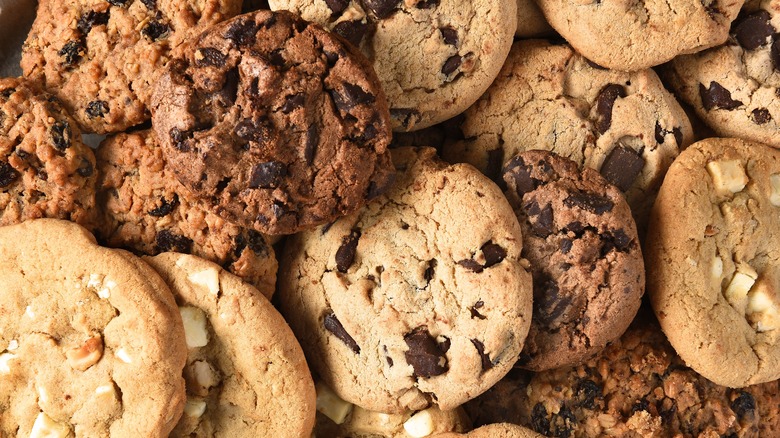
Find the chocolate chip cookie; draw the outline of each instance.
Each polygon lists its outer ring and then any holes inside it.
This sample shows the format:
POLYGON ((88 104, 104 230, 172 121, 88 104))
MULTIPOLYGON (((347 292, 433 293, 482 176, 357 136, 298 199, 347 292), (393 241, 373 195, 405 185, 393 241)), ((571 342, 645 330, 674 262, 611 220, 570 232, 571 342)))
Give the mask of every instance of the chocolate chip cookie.
POLYGON ((7 436, 132 436, 165 437, 171 431, 181 415, 185 400, 183 372, 186 356, 185 334, 180 315, 168 287, 154 271, 131 254, 100 247, 86 230, 73 223, 54 219, 40 219, 0 228, 0 355, 0 412, 0 434, 7 436))
POLYGON ((104 245, 125 248, 141 254, 152 255, 168 251, 193 254, 219 264, 254 286, 269 299, 275 291, 277 263, 274 251, 267 237, 254 230, 239 227, 206 210, 193 201, 190 192, 180 184, 166 165, 153 133, 149 129, 111 136, 102 142, 96 154, 98 165, 97 204, 101 212, 95 226, 96 235, 104 245))
POLYGON ((211 28, 192 41, 181 57, 171 62, 157 84, 153 100, 153 126, 168 164, 179 180, 208 210, 238 225, 268 234, 287 234, 330 221, 356 210, 385 190, 391 181, 392 166, 387 148, 391 134, 386 100, 368 61, 353 48, 316 25, 306 22, 287 12, 259 11, 234 18, 211 28))
POLYGON ((529 261, 533 278, 533 314, 530 331, 517 365, 534 370, 542 370, 577 364, 597 353, 620 336, 630 324, 639 309, 645 285, 644 264, 635 225, 629 208, 620 191, 592 169, 580 169, 575 162, 546 151, 532 150, 516 155, 505 165, 503 177, 509 187, 505 193, 519 220, 523 233, 523 258, 529 261))
POLYGON ((459 437, 476 438, 545 438, 531 430, 518 425, 507 423, 498 423, 481 427, 465 434, 455 433, 447 433, 434 435, 435 438, 455 438, 459 437))
POLYGON ((69 220, 83 224, 88 223, 95 205, 95 158, 91 149, 82 143, 80 130, 72 118, 61 106, 57 98, 40 90, 22 78, 2 78, 0 82, 0 225, 16 224, 25 220, 45 217, 69 220))
POLYGON ((184 371, 187 397, 183 415, 171 436, 231 436, 236 437, 309 436, 314 426, 315 412, 314 384, 301 349, 288 325, 274 307, 253 288, 217 265, 194 256, 174 253, 166 253, 144 258, 165 280, 170 287, 183 320, 188 350, 187 361, 184 371))
POLYGON ((241 0, 40 0, 38 4, 37 17, 22 49, 21 65, 25 76, 59 97, 85 132, 105 133, 118 132, 150 119, 148 107, 152 89, 161 68, 169 61, 171 52, 190 36, 196 35, 208 26, 237 14, 241 6, 241 0))
POLYGON ((765 145, 736 139, 706 139, 687 148, 670 168, 652 212, 646 245, 648 277, 648 293, 662 328, 679 354, 693 369, 714 382, 731 387, 741 387, 780 378, 780 232, 780 151, 765 145))
POLYGON ((664 68, 664 75, 681 100, 693 106, 697 114, 718 134, 722 136, 743 138, 780 147, 780 35, 780 4, 777 0, 749 1, 738 19, 734 21, 728 41, 721 46, 695 54, 677 57, 664 68))
POLYGON ((656 193, 668 167, 681 149, 692 141, 691 126, 684 112, 673 96, 666 91, 655 73, 650 69, 629 73, 603 69, 580 56, 568 45, 554 45, 540 39, 516 42, 500 75, 487 92, 466 112, 461 127, 461 139, 444 147, 444 157, 450 162, 469 162, 498 182, 503 164, 519 152, 532 149, 546 149, 573 160, 581 166, 594 168, 625 193, 639 229, 643 230, 656 193))
POLYGON ((289 10, 300 15, 305 19, 319 23, 361 49, 371 61, 388 96, 393 127, 397 132, 421 129, 450 118, 464 111, 484 92, 497 75, 509 51, 516 28, 517 0, 270 0, 269 4, 273 10, 289 10))
POLYGON ((343 399, 369 410, 391 413, 423 409, 434 405, 446 411, 483 392, 510 370, 520 353, 531 318, 531 278, 521 257, 522 237, 519 224, 500 189, 470 165, 447 165, 436 158, 433 148, 401 148, 392 150, 398 177, 393 189, 364 208, 329 225, 294 236, 287 241, 280 267, 280 308, 294 330, 317 374, 343 399))

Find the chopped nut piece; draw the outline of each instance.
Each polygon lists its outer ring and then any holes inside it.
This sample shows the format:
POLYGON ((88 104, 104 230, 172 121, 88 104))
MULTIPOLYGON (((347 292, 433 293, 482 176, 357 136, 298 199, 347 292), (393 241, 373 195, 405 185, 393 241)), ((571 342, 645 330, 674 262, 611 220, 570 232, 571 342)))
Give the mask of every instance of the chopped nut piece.
POLYGON ((64 438, 71 435, 71 430, 69 425, 55 421, 43 412, 40 412, 36 418, 30 434, 30 438, 64 438))
POLYGON ((723 269, 723 263, 722 259, 718 256, 713 259, 713 263, 711 269, 711 274, 714 281, 719 283, 722 279, 723 269))
POLYGON ((132 363, 132 359, 131 358, 125 349, 121 348, 115 351, 115 356, 118 358, 122 361, 128 364, 132 363))
POLYGON ((190 417, 198 418, 202 416, 206 409, 206 402, 201 399, 190 399, 188 398, 185 404, 184 410, 184 414, 190 417))
POLYGON ((322 383, 318 382, 315 386, 317 396, 316 399, 316 409, 329 418, 337 424, 342 424, 353 408, 352 404, 343 400, 328 387, 322 383))
POLYGON ((427 409, 415 414, 404 423, 404 428, 407 434, 413 437, 418 438, 429 436, 434 430, 433 418, 429 410, 427 409))
POLYGON ((752 268, 746 265, 742 265, 737 268, 737 271, 732 278, 725 292, 725 297, 732 306, 744 314, 747 303, 747 297, 748 293, 757 279, 758 275, 752 268))
POLYGON ((716 192, 721 195, 728 195, 742 191, 747 184, 749 180, 745 172, 741 161, 737 160, 731 160, 727 161, 713 161, 708 163, 706 167, 713 181, 716 192))
POLYGON ((115 394, 116 392, 113 384, 108 384, 97 387, 94 392, 98 395, 115 394))
POLYGON ((0 375, 10 375, 11 371, 9 362, 17 356, 10 353, 4 353, 0 355, 0 375))
POLYGON ((214 295, 218 295, 220 290, 219 277, 219 273, 218 269, 214 267, 209 268, 198 272, 193 273, 188 276, 189 281, 193 283, 206 288, 208 292, 214 295))
POLYGON ((86 340, 82 346, 71 349, 65 352, 69 365, 76 370, 84 371, 99 361, 103 353, 103 343, 100 335, 95 335, 86 340))
POLYGON ((770 193, 769 197, 770 203, 774 206, 780 207, 780 173, 776 174, 770 175, 770 193))
POLYGON ((197 308, 188 306, 179 308, 184 325, 186 342, 189 348, 195 348, 202 347, 208 344, 208 336, 206 315, 203 311, 197 308))

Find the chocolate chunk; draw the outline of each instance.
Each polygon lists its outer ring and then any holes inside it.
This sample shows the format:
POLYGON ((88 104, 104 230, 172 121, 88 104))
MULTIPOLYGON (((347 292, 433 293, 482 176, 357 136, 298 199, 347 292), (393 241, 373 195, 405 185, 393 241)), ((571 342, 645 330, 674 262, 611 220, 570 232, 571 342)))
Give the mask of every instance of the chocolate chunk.
POLYGON ((471 341, 480 356, 482 365, 482 372, 486 371, 492 368, 494 365, 490 359, 488 354, 484 353, 484 344, 480 341, 476 339, 471 339, 471 341))
POLYGON ((482 320, 486 319, 486 317, 479 312, 478 309, 482 308, 484 306, 484 302, 482 300, 478 300, 473 306, 469 308, 471 315, 472 319, 476 318, 482 320))
POLYGON ((190 253, 192 248, 193 242, 191 239, 173 233, 169 230, 162 230, 156 234, 156 244, 158 252, 167 252, 169 251, 183 253, 190 253))
POLYGON ((436 259, 432 259, 428 261, 428 265, 425 271, 424 272, 424 279, 429 283, 433 278, 435 274, 435 267, 436 269, 438 263, 436 259))
POLYGON ((619 144, 613 148, 603 162, 600 172, 604 178, 624 192, 630 188, 644 167, 645 163, 645 159, 633 149, 619 144))
POLYGON ((71 144, 71 140, 72 132, 68 122, 66 121, 57 121, 51 126, 50 131, 54 147, 60 151, 65 151, 71 144))
POLYGON ((85 113, 91 118, 102 117, 109 112, 108 102, 99 100, 88 103, 85 113))
POLYGON ((284 163, 276 161, 269 162, 259 163, 253 166, 249 182, 249 187, 253 189, 261 188, 264 189, 273 189, 279 187, 287 173, 287 168, 284 163))
POLYGON ((343 88, 340 92, 336 91, 332 92, 332 97, 337 108, 342 112, 347 113, 357 105, 366 104, 364 105, 375 103, 375 96, 363 90, 360 86, 348 83, 344 83, 343 88))
POLYGON ((457 264, 476 273, 481 273, 483 270, 483 266, 474 260, 472 259, 463 259, 465 260, 458 261, 457 264))
POLYGON ((740 420, 745 419, 752 419, 756 412, 756 402, 754 397, 749 392, 743 391, 738 391, 739 395, 731 402, 731 408, 740 420))
POLYGON ((371 12, 376 18, 381 19, 387 18, 392 15, 397 8, 401 0, 361 0, 363 8, 371 12))
POLYGON ((361 235, 361 230, 353 229, 349 235, 344 237, 341 245, 336 252, 335 259, 338 271, 342 273, 346 273, 353 263, 355 258, 359 239, 361 235))
POLYGON ((305 97, 304 93, 296 93, 285 97, 285 101, 281 108, 280 108, 283 113, 287 114, 299 108, 303 107, 305 101, 305 97))
POLYGON ((409 349, 405 353, 406 362, 413 367, 414 373, 417 376, 427 378, 445 373, 448 369, 447 359, 444 352, 440 348, 436 341, 430 334, 425 326, 420 326, 403 337, 409 349))
POLYGON ((271 134, 270 130, 263 121, 248 119, 244 119, 237 123, 234 129, 234 132, 238 138, 246 141, 250 141, 259 143, 263 143, 267 141, 271 138, 271 134))
POLYGON ((19 176, 19 173, 8 163, 0 160, 0 187, 6 187, 16 180, 19 176))
POLYGON ((453 55, 446 60, 442 67, 441 71, 445 76, 449 76, 453 73, 458 69, 462 62, 462 57, 458 55, 453 55))
POLYGON ((573 246, 573 241, 569 239, 563 239, 560 244, 560 249, 563 254, 568 254, 572 248, 573 246))
POLYGON ((665 140, 665 135, 669 132, 665 130, 660 126, 660 122, 656 121, 655 130, 655 137, 656 143, 661 144, 663 144, 665 140))
POLYGON ((596 112, 597 114, 596 127, 599 133, 603 134, 611 127, 612 115, 614 104, 616 100, 627 96, 626 88, 621 85, 617 84, 609 84, 602 89, 597 98, 597 105, 596 112))
POLYGON ((351 21, 343 21, 339 23, 333 28, 333 32, 343 37, 353 45, 359 47, 365 35, 371 26, 367 23, 359 20, 355 20, 351 21))
POLYGON ((503 261, 507 254, 506 250, 497 244, 493 243, 492 241, 488 241, 481 247, 485 260, 484 268, 486 269, 503 261))
POLYGON ((572 302, 572 298, 568 296, 563 296, 559 294, 560 290, 556 281, 545 274, 541 273, 534 276, 533 283, 533 318, 537 319, 541 325, 547 326, 556 322, 566 311, 572 302))
POLYGON ((247 18, 241 20, 235 21, 225 33, 225 37, 233 42, 237 47, 242 47, 251 45, 255 43, 258 27, 254 21, 247 18))
POLYGON ((349 4, 349 0, 325 0, 325 2, 328 7, 332 12, 332 16, 336 15, 342 12, 347 8, 349 4))
MULTIPOLYGON (((771 47, 770 55, 774 69, 780 71, 780 37, 776 37, 771 47)), ((776 93, 780 92, 780 89, 777 90, 776 93)))
POLYGON ((707 89, 703 84, 699 84, 700 95, 704 109, 709 111, 715 108, 720 108, 728 110, 732 110, 744 104, 743 103, 732 99, 730 91, 721 86, 718 82, 712 81, 707 89))
POLYGON ((522 199, 523 195, 534 190, 536 187, 536 182, 531 176, 531 167, 526 165, 521 156, 515 156, 504 166, 504 179, 510 187, 514 189, 518 196, 518 197, 522 199))
POLYGON ((770 22, 771 18, 769 12, 765 10, 761 10, 747 16, 734 26, 732 31, 736 39, 740 46, 747 50, 753 50, 767 43, 767 39, 775 33, 775 29, 770 22))
POLYGON ((314 162, 314 160, 319 142, 319 133, 318 128, 316 124, 311 124, 307 130, 306 139, 305 138, 304 157, 307 164, 310 165, 314 162))
POLYGON ((77 168, 77 172, 80 176, 85 177, 91 177, 94 172, 94 167, 91 161, 84 157, 82 157, 79 167, 77 168))
POLYGON ((456 46, 458 45, 459 41, 457 30, 451 27, 447 26, 439 29, 440 32, 445 43, 449 45, 456 46))
POLYGON ((614 203, 608 198, 589 193, 575 192, 570 194, 563 202, 566 207, 575 207, 586 210, 592 213, 599 215, 603 214, 612 210, 614 203))
POLYGON ((550 423, 548 417, 547 419, 548 414, 546 409, 542 403, 538 402, 532 409, 531 422, 531 428, 538 433, 549 436, 550 432, 550 423))
POLYGON ((404 128, 408 128, 412 123, 420 119, 420 114, 417 110, 413 109, 401 108, 390 108, 390 112, 391 118, 401 124, 404 128))
POLYGON ((79 40, 71 40, 66 43, 58 53, 59 56, 64 57, 63 65, 67 66, 71 66, 79 62, 86 51, 83 42, 79 40))
POLYGON ((758 125, 762 125, 767 123, 773 119, 768 109, 764 108, 757 108, 752 111, 752 121, 758 125))
POLYGON ((443 336, 440 337, 444 339, 437 344, 440 350, 444 353, 448 352, 451 346, 451 341, 448 337, 441 335, 443 336))
POLYGON ((602 388, 592 380, 588 379, 583 379, 578 381, 575 388, 575 393, 578 400, 579 400, 578 405, 587 409, 596 409, 596 400, 603 397, 602 388))
POLYGON ((88 34, 94 26, 104 25, 108 23, 109 17, 109 11, 103 12, 90 11, 82 15, 79 19, 77 23, 77 27, 82 33, 84 35, 88 34))
POLYGON ((631 250, 633 246, 633 240, 626 234, 625 230, 621 229, 616 229, 611 231, 609 235, 616 249, 621 252, 627 252, 631 250))
POLYGON ((162 197, 160 199, 160 206, 155 208, 148 211, 148 214, 155 217, 163 217, 169 214, 179 205, 179 201, 177 195, 174 194, 170 201, 162 197))
POLYGON ((415 6, 415 7, 419 9, 431 9, 438 6, 440 4, 440 0, 419 0, 415 6))
POLYGON ((361 349, 354 339, 346 330, 333 312, 332 312, 325 315, 323 323, 325 328, 346 344, 355 354, 360 354, 361 349))
POLYGON ((200 48, 195 52, 195 64, 199 67, 212 66, 219 67, 224 66, 227 58, 227 55, 215 48, 211 47, 206 47, 200 48))
POLYGON ((170 33, 170 27, 166 24, 156 20, 153 20, 148 23, 141 31, 142 34, 147 37, 152 41, 157 41, 166 38, 170 33))
POLYGON ((491 179, 500 181, 501 171, 503 163, 504 155, 504 149, 500 145, 497 149, 493 149, 488 152, 486 173, 491 179))
POLYGON ((545 238, 554 232, 553 225, 553 212, 550 204, 546 204, 544 208, 541 208, 536 201, 528 201, 523 207, 527 215, 532 230, 535 235, 542 238, 545 238))

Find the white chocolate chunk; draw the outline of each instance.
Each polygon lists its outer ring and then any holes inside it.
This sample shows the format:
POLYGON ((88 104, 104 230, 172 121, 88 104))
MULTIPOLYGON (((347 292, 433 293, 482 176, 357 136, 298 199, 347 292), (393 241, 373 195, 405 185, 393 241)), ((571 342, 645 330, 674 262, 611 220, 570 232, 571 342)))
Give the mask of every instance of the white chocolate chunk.
POLYGON ((753 269, 748 266, 744 265, 738 267, 736 272, 732 278, 725 292, 725 297, 732 306, 744 314, 747 303, 747 297, 748 293, 757 279, 758 275, 753 269))
POLYGON ((11 340, 7 348, 8 351, 13 351, 17 349, 18 349, 19 345, 17 340, 11 340))
POLYGON ((121 361, 126 363, 128 364, 132 363, 132 360, 130 356, 124 348, 119 349, 115 351, 115 356, 121 360, 121 361))
POLYGON ((44 386, 38 386, 36 387, 38 394, 38 403, 39 405, 44 404, 48 404, 49 400, 49 396, 48 392, 44 386))
POLYGON ((98 289, 102 286, 104 276, 97 274, 91 274, 87 284, 87 287, 91 288, 98 289))
POLYGON ((318 382, 315 386, 317 396, 316 399, 316 410, 328 417, 337 424, 342 424, 353 408, 352 404, 343 400, 328 387, 322 383, 318 382))
POLYGON ((776 174, 770 175, 770 193, 769 197, 770 203, 774 206, 780 207, 780 173, 776 174))
POLYGON ((184 414, 190 417, 197 418, 201 417, 205 412, 207 406, 205 401, 200 399, 190 399, 188 398, 185 404, 184 410, 184 414))
POLYGON ((40 412, 36 418, 30 434, 30 438, 64 438, 70 436, 71 431, 69 425, 55 421, 43 412, 40 412))
POLYGON ((34 319, 35 317, 35 315, 31 307, 32 306, 27 306, 25 310, 25 315, 29 317, 30 319, 34 319))
POLYGON ((66 351, 66 357, 70 366, 74 369, 84 371, 99 361, 103 353, 103 343, 100 334, 89 338, 80 346, 66 351))
POLYGON ((711 269, 711 275, 713 280, 717 282, 721 281, 723 273, 723 263, 722 259, 718 256, 713 259, 713 263, 711 269))
POLYGON ((113 384, 108 384, 99 386, 95 389, 95 393, 98 395, 113 394, 115 394, 115 389, 113 384))
POLYGON ((415 414, 404 423, 404 428, 407 434, 413 437, 418 438, 429 436, 434 430, 433 418, 429 410, 427 409, 415 414))
POLYGON ((208 292, 214 295, 218 295, 220 290, 219 277, 219 272, 217 268, 213 267, 210 267, 204 270, 190 274, 188 277, 189 281, 200 286, 205 287, 208 292))
POLYGON ((220 381, 220 377, 214 368, 206 361, 199 360, 194 362, 191 366, 194 377, 194 382, 188 379, 188 384, 194 384, 197 388, 192 388, 188 387, 188 390, 198 395, 207 395, 210 388, 218 385, 220 381))
POLYGON ((728 195, 742 191, 749 181, 741 161, 737 160, 730 160, 726 161, 712 161, 707 163, 706 167, 713 181, 716 192, 721 195, 728 195))
POLYGON ((110 296, 110 291, 117 285, 114 281, 110 280, 106 280, 103 287, 99 289, 97 293, 100 298, 104 299, 108 299, 110 296))
POLYGON ((206 346, 208 343, 208 336, 206 315, 203 311, 197 308, 188 306, 179 308, 184 325, 186 342, 189 348, 196 348, 206 346))
POLYGON ((776 301, 775 295, 765 279, 760 279, 750 291, 748 297, 747 312, 748 318, 758 332, 764 332, 776 329, 780 327, 780 310, 776 301))
POLYGON ((0 356, 0 375, 11 375, 11 366, 9 362, 14 359, 16 355, 9 353, 2 353, 0 356))

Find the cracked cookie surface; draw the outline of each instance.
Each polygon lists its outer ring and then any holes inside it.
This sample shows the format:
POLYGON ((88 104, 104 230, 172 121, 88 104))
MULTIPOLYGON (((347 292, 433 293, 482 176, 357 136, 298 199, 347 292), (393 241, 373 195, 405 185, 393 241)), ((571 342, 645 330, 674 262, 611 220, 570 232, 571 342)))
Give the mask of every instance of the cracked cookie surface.
POLYGON ((211 28, 192 41, 182 57, 171 62, 158 83, 153 98, 153 126, 168 164, 179 180, 209 210, 229 221, 268 234, 288 234, 331 221, 356 210, 385 190, 391 181, 392 166, 387 148, 391 136, 386 99, 366 59, 354 49, 315 24, 306 22, 287 12, 259 11, 232 19, 211 28))
POLYGON ((421 129, 453 117, 467 108, 484 92, 496 76, 509 51, 516 28, 517 0, 270 0, 270 8, 289 10, 301 15, 305 19, 319 23, 348 40, 363 51, 370 60, 388 97, 394 131, 405 131, 421 129))
POLYGON ((518 154, 505 165, 503 177, 509 187, 505 193, 519 220, 523 234, 523 258, 528 260, 533 278, 533 315, 530 330, 517 365, 531 370, 541 370, 574 365, 592 356, 622 335, 638 311, 644 291, 645 279, 642 254, 631 212, 620 191, 591 169, 580 169, 575 162, 546 151, 534 150, 518 154))
POLYGON ((0 287, 3 291, 0 301, 0 397, 0 433, 9 436, 40 436, 45 430, 53 436, 139 436, 164 437, 172 430, 182 412, 185 396, 182 372, 186 357, 185 333, 171 293, 161 278, 132 254, 100 247, 86 230, 72 223, 53 219, 41 219, 0 228, 0 287))
POLYGON ((184 373, 187 398, 183 416, 170 436, 176 437, 207 436, 309 436, 314 426, 315 412, 314 384, 301 349, 288 325, 268 300, 258 294, 257 290, 215 264, 194 256, 174 253, 165 253, 152 257, 143 257, 163 278, 171 288, 184 323, 188 353, 184 373))
POLYGON ((176 179, 167 167, 153 133, 149 130, 113 135, 102 142, 96 153, 98 165, 97 204, 102 213, 95 222, 96 234, 100 241, 111 247, 121 247, 149 256, 168 251, 192 254, 219 264, 254 286, 269 299, 275 291, 277 264, 275 253, 267 237, 256 231, 239 227, 206 210, 191 200, 193 196, 176 179))
POLYGON ((695 370, 714 382, 731 387, 740 387, 777 379, 780 375, 780 233, 780 151, 765 145, 736 139, 706 139, 685 150, 670 168, 653 209, 646 244, 648 294, 662 328, 681 357, 695 370))
POLYGON ((362 210, 326 226, 294 236, 287 242, 280 266, 280 305, 317 373, 341 398, 370 410, 390 413, 423 409, 431 405, 450 410, 487 389, 504 375, 517 360, 531 320, 531 278, 521 257, 522 237, 518 222, 499 188, 469 165, 447 165, 435 158, 434 149, 401 148, 392 150, 398 178, 392 189, 362 210))

